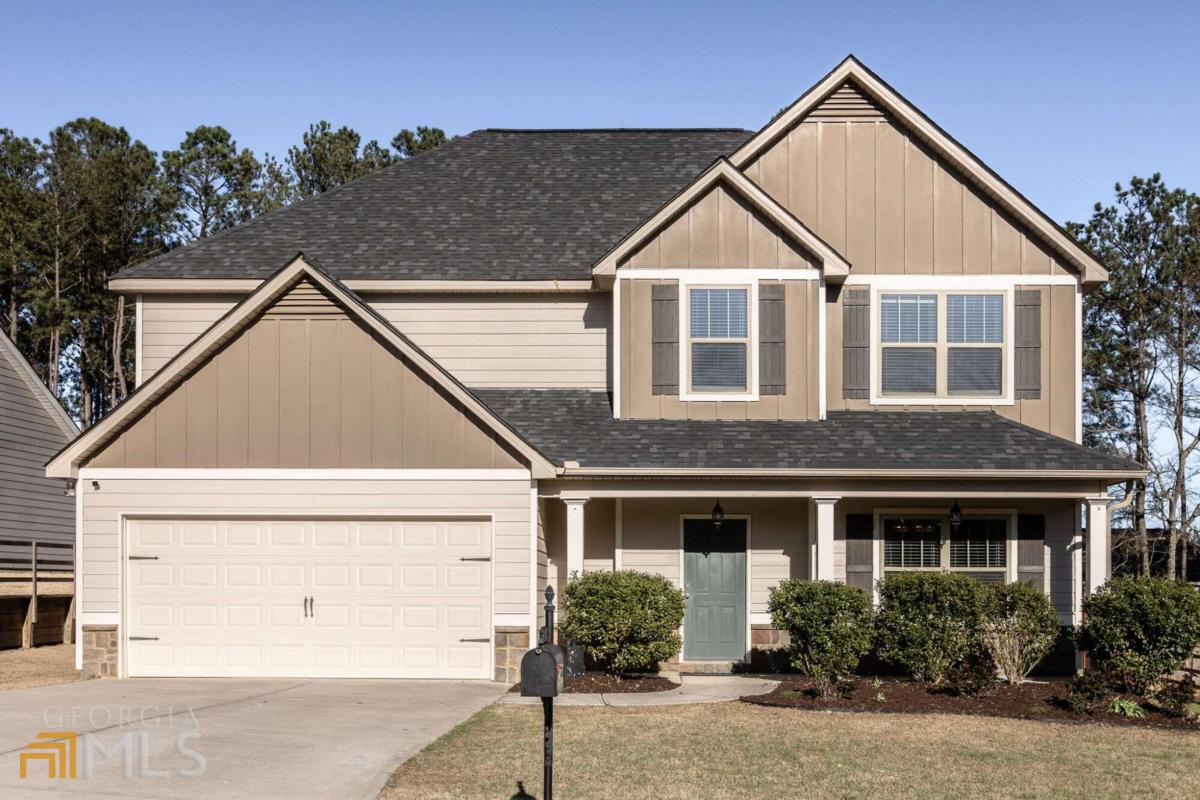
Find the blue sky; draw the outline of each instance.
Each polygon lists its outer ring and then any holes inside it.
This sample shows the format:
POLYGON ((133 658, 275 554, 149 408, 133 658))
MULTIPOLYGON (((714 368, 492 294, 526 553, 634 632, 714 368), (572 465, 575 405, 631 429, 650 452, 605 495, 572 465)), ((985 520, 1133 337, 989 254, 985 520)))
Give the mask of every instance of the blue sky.
POLYGON ((34 137, 75 116, 94 115, 123 126, 156 150, 176 146, 185 131, 199 124, 222 124, 245 146, 282 155, 309 123, 324 118, 386 142, 399 128, 432 123, 456 134, 483 127, 731 126, 757 128, 852 51, 1058 221, 1085 218, 1094 200, 1111 198, 1113 182, 1161 170, 1169 183, 1200 191, 1200 47, 1200 4, 1195 2, 983 3, 632 3, 610 0, 600 3, 449 2, 397 3, 112 2, 108 3, 5 2, 0 67, 0 125, 34 137))

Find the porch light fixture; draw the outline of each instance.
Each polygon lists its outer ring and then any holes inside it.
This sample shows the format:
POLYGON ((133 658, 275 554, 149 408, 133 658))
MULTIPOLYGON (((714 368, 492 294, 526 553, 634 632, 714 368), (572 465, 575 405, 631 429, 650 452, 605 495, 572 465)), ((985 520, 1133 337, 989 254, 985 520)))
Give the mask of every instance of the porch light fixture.
POLYGON ((956 500, 955 500, 949 512, 949 523, 952 531, 957 531, 963 522, 963 517, 962 510, 956 500))
POLYGON ((714 506, 711 513, 711 521, 715 530, 719 531, 724 521, 725 515, 724 511, 718 500, 714 506))

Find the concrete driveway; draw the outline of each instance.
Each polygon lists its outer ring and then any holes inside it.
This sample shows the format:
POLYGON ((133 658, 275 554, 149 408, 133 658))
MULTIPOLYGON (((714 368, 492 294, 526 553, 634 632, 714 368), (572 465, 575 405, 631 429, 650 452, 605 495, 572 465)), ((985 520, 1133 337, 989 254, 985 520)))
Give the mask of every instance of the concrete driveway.
POLYGON ((507 687, 485 682, 202 679, 138 679, 86 682, 0 692, 0 796, 6 800, 62 796, 186 799, 194 798, 288 798, 373 798, 393 769, 420 749, 498 698, 507 687), (27 759, 28 779, 19 778, 20 754, 41 732, 74 732, 77 777, 47 778, 47 759, 27 759))

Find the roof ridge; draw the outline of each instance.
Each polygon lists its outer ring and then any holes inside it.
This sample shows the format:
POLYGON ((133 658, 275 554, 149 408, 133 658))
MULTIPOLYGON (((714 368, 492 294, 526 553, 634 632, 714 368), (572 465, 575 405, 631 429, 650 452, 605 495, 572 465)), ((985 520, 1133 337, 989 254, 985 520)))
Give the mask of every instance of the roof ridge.
POLYGON ((513 133, 647 133, 672 132, 732 132, 752 134, 753 130, 736 127, 587 127, 573 128, 559 127, 537 128, 520 128, 488 127, 474 131, 513 133))

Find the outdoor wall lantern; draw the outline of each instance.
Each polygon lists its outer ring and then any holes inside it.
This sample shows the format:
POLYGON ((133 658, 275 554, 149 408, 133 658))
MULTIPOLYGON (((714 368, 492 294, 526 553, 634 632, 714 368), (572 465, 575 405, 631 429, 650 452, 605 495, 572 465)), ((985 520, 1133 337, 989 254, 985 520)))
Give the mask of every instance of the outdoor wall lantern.
POLYGON ((718 500, 714 506, 711 513, 711 521, 715 530, 719 531, 724 521, 725 515, 724 511, 718 500))
POLYGON ((963 513, 956 499, 949 512, 949 522, 952 531, 957 531, 963 522, 963 513))

